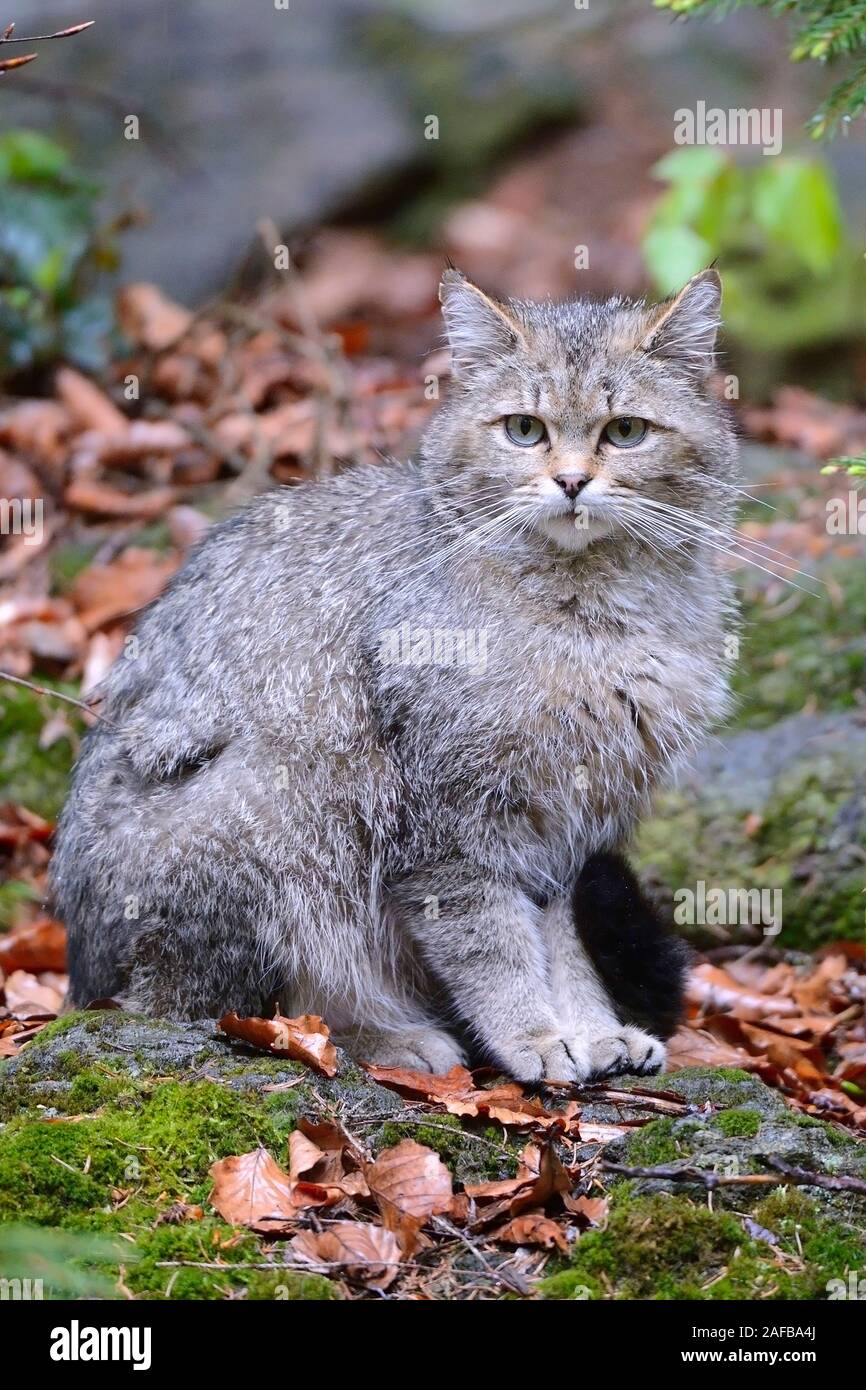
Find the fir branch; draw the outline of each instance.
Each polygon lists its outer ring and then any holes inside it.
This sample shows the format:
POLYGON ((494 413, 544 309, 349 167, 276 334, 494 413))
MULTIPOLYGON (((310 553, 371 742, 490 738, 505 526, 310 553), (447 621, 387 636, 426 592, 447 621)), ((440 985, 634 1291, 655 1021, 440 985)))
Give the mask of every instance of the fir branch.
POLYGON ((668 11, 676 18, 720 17, 745 8, 764 11, 775 17, 785 16, 793 20, 796 26, 791 48, 792 62, 815 61, 822 63, 847 62, 854 67, 833 89, 809 123, 810 133, 817 138, 826 137, 866 112, 866 0, 653 0, 654 7, 668 11))

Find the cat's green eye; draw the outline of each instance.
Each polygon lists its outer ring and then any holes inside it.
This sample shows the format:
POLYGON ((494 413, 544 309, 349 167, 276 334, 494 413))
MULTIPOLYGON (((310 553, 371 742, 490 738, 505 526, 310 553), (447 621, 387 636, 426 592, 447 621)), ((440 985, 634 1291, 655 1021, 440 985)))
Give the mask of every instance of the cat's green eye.
POLYGON ((510 440, 514 443, 524 446, 533 446, 543 441, 547 436, 546 428, 543 422, 536 417, 526 414, 513 414, 505 418, 505 430, 510 440))
POLYGON ((611 420, 604 429, 602 437, 609 443, 621 448, 634 446, 644 439, 648 430, 648 422, 642 418, 629 416, 624 416, 611 420))

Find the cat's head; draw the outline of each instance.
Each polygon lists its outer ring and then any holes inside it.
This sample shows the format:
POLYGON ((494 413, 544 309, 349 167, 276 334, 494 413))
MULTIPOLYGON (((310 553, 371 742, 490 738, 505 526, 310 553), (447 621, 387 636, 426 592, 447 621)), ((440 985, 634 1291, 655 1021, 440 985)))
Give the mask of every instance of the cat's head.
POLYGON ((688 518, 702 518, 698 524, 725 526, 731 513, 736 449, 727 413, 709 389, 721 300, 720 278, 713 268, 697 274, 674 298, 654 306, 619 298, 557 302, 495 301, 453 269, 444 273, 440 295, 452 355, 453 387, 428 436, 425 454, 442 486, 478 524, 479 536, 495 541, 528 530, 539 531, 558 546, 575 552, 604 537, 641 534, 658 549, 689 530, 688 518))

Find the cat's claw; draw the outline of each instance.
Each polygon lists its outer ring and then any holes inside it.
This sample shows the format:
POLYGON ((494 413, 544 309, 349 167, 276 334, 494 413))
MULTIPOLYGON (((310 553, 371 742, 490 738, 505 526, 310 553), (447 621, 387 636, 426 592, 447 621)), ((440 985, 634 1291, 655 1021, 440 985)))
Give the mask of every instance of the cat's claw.
POLYGON ((639 1075, 656 1074, 663 1067, 666 1055, 664 1044, 651 1035, 632 1025, 625 1025, 615 1034, 594 1038, 590 1044, 590 1075, 592 1080, 600 1080, 627 1073, 639 1075))
POLYGON ((525 1083, 534 1083, 542 1080, 577 1081, 585 1078, 589 1061, 587 1040, 579 1037, 565 1037, 553 1034, 545 1034, 511 1039, 499 1044, 495 1050, 496 1060, 515 1080, 525 1083))
POLYGON ((511 1039, 496 1048, 497 1060, 515 1080, 525 1083, 534 1083, 544 1079, 582 1083, 602 1080, 626 1073, 641 1075, 653 1074, 662 1069, 666 1055, 664 1044, 636 1026, 624 1025, 617 1032, 595 1037, 546 1035, 511 1039))

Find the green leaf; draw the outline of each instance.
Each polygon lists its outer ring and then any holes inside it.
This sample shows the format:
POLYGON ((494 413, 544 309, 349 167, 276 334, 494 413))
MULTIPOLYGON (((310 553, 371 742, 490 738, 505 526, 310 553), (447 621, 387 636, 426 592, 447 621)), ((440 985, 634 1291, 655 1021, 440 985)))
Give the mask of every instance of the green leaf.
POLYGON ((769 162, 760 169, 755 181, 753 202, 755 221, 778 246, 790 248, 813 273, 824 273, 831 267, 843 241, 843 222, 837 197, 825 167, 818 162, 792 158, 769 162))
POLYGON ((652 167, 651 172, 653 176, 677 185, 711 182, 725 167, 727 161, 725 155, 717 148, 706 146, 691 146, 680 148, 665 155, 652 167))
POLYGON ((38 132, 27 130, 13 130, 0 137, 0 176, 18 181, 37 180, 55 180, 68 169, 69 155, 60 145, 38 132))
POLYGON ((646 261, 656 287, 663 295, 671 294, 681 288, 689 278, 710 263, 714 256, 708 242, 687 226, 658 226, 650 229, 643 240, 643 250, 646 261))

